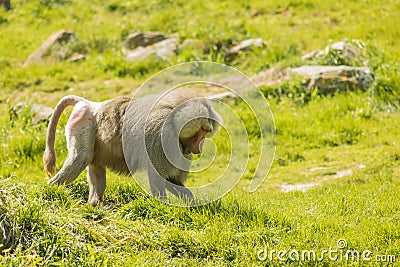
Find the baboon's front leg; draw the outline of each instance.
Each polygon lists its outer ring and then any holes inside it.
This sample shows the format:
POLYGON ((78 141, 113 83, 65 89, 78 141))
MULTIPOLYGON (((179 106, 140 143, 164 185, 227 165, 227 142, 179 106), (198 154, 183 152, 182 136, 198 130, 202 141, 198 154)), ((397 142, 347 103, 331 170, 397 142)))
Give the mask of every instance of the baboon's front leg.
POLYGON ((168 190, 173 194, 176 196, 181 198, 187 201, 193 201, 194 199, 193 193, 187 188, 177 179, 176 180, 166 181, 165 185, 168 190))
POLYGON ((158 174, 158 172, 152 167, 150 167, 148 171, 148 175, 149 179, 150 187, 153 197, 166 198, 165 184, 166 180, 158 174))

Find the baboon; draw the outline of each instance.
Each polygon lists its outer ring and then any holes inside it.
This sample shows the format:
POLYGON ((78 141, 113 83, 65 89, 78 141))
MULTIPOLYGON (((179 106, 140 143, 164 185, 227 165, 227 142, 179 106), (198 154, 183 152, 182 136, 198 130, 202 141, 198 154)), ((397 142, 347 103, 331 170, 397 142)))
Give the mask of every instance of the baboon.
POLYGON ((104 203, 102 199, 106 186, 106 168, 118 173, 126 175, 132 174, 139 170, 147 171, 152 194, 157 197, 166 198, 166 189, 175 195, 189 201, 193 201, 193 194, 188 188, 184 187, 193 154, 201 153, 203 143, 205 139, 212 136, 219 130, 222 119, 220 115, 212 109, 208 100, 188 90, 172 90, 165 94, 153 95, 140 98, 121 97, 101 102, 92 102, 84 98, 72 95, 66 96, 59 101, 49 122, 46 141, 46 147, 43 158, 45 171, 49 177, 53 176, 47 183, 52 184, 70 184, 86 167, 89 186, 88 203, 93 206, 104 203), (68 151, 68 155, 62 167, 55 176, 56 156, 54 147, 56 126, 63 111, 69 105, 75 106, 68 120, 65 130, 68 151))

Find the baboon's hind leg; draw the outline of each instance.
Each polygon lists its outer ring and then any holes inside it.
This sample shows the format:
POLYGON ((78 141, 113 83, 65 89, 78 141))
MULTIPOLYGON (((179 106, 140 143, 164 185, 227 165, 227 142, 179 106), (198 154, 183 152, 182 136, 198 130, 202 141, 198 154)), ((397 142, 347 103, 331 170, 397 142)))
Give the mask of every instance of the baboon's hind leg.
POLYGON ((67 124, 66 129, 67 146, 68 150, 68 156, 59 172, 47 183, 52 184, 68 184, 75 180, 79 175, 88 165, 93 160, 94 154, 95 132, 95 125, 94 118, 91 116, 89 108, 84 106, 74 110, 67 124))
POLYGON ((93 205, 91 206, 96 206, 102 202, 102 198, 106 187, 106 169, 102 166, 93 164, 89 164, 87 173, 87 177, 89 185, 89 193, 88 204, 93 205))

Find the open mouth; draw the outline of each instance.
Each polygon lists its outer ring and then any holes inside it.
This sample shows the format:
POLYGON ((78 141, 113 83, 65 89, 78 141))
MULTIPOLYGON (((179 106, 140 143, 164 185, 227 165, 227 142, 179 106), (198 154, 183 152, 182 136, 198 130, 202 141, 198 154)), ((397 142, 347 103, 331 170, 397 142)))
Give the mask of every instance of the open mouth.
POLYGON ((202 153, 203 147, 203 145, 205 140, 204 138, 202 139, 198 142, 194 142, 192 146, 189 148, 189 152, 195 154, 197 154, 202 153))

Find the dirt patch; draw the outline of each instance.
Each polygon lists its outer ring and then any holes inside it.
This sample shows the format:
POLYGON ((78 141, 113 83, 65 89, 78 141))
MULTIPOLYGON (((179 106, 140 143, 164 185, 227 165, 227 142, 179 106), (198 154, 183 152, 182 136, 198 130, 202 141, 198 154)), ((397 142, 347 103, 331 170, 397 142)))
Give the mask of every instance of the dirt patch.
POLYGON ((286 192, 285 193, 293 191, 300 191, 305 192, 310 189, 316 186, 320 185, 320 183, 316 183, 317 182, 313 183, 307 183, 289 184, 284 184, 280 186, 282 192, 286 192))
MULTIPOLYGON (((332 175, 325 175, 317 177, 316 181, 308 183, 285 184, 283 184, 279 185, 281 191, 285 193, 291 192, 294 191, 298 191, 305 192, 312 188, 316 186, 321 186, 323 182, 336 179, 342 178, 347 176, 351 176, 353 173, 353 169, 362 169, 366 166, 362 164, 358 164, 355 168, 351 169, 348 169, 340 170, 336 172, 332 173, 332 175)), ((313 172, 327 169, 327 167, 321 166, 317 166, 319 167, 314 167, 309 169, 308 172, 313 172)))

